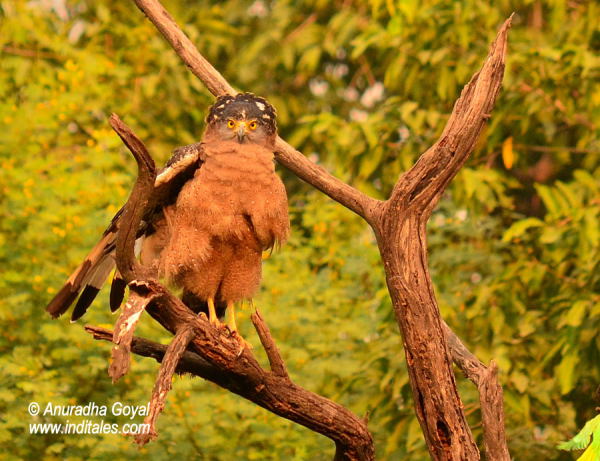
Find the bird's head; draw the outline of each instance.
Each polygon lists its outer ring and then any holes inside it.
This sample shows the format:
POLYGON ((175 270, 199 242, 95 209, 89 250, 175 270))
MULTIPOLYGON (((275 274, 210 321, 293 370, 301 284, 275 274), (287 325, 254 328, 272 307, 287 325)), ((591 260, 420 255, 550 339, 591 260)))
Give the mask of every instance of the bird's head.
POLYGON ((240 93, 235 96, 220 96, 211 107, 207 119, 207 130, 204 138, 214 139, 222 141, 234 141, 240 143, 247 143, 258 144, 268 148, 273 148, 277 132, 275 109, 266 100, 251 93, 240 93))

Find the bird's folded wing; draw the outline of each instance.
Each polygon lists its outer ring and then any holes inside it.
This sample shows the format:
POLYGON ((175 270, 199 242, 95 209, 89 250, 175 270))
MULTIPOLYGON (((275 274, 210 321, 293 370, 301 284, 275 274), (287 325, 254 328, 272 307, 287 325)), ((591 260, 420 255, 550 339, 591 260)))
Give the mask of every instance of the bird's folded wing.
MULTIPOLYGON (((93 248, 80 265, 71 275, 57 294, 50 302, 46 308, 50 315, 55 318, 65 313, 75 300, 79 298, 70 320, 74 321, 83 316, 116 264, 114 256, 116 238, 123 209, 121 208, 114 217, 100 240, 93 248)), ((147 231, 149 224, 160 215, 163 207, 174 203, 181 188, 185 182, 192 178, 196 170, 201 166, 204 159, 202 143, 197 143, 176 149, 164 168, 157 176, 155 183, 155 190, 151 198, 152 208, 143 221, 138 233, 139 244, 147 231)), ((110 301, 111 310, 117 310, 124 296, 125 284, 116 272, 112 282, 110 301)))

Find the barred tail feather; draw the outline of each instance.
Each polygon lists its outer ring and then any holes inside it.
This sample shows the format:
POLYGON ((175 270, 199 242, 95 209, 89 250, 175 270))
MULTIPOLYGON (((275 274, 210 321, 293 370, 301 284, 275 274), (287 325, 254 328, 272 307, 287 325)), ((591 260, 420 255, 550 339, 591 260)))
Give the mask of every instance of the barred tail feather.
POLYGON ((124 298, 126 286, 127 286, 126 282, 122 279, 120 274, 118 270, 116 270, 112 281, 110 295, 110 306, 111 312, 115 312, 120 306, 124 298))
POLYGON ((84 315, 87 310, 104 284, 110 273, 114 269, 115 263, 112 254, 108 254, 101 259, 97 264, 97 268, 86 282, 76 305, 72 313, 71 321, 74 322, 84 315))
POLYGON ((47 312, 55 319, 66 312, 98 270, 98 264, 102 262, 112 251, 114 246, 115 232, 107 232, 102 238, 94 247, 82 263, 71 275, 57 294, 51 301, 46 308, 47 312))

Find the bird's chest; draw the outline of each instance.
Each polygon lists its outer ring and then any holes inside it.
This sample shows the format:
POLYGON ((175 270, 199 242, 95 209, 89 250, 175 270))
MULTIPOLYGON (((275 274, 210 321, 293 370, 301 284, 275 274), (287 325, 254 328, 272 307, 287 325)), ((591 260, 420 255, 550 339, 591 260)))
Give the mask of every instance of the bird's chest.
POLYGON ((178 207, 185 207, 198 213, 204 212, 230 214, 244 214, 246 209, 254 203, 263 201, 265 196, 270 195, 276 178, 272 161, 254 158, 247 158, 237 155, 221 155, 213 157, 209 157, 193 178, 184 187, 178 201, 178 207))

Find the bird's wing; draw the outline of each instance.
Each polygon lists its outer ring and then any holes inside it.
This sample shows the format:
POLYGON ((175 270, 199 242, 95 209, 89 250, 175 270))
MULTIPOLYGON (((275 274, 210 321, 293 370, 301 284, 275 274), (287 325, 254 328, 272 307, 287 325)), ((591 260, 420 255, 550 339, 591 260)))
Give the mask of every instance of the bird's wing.
MULTIPOLYGON (((71 275, 57 294, 50 302, 46 308, 50 315, 55 318, 65 313, 75 300, 79 298, 70 319, 74 321, 83 316, 101 288, 115 265, 115 249, 116 237, 122 217, 123 208, 121 208, 114 217, 99 241, 93 248, 80 265, 71 275)), ((196 143, 176 149, 166 165, 156 177, 153 195, 150 202, 156 204, 144 218, 138 232, 138 242, 140 243, 154 219, 162 214, 163 207, 174 203, 184 183, 191 178, 204 161, 204 152, 202 143, 196 143)), ((111 310, 118 308, 123 298, 125 286, 117 271, 112 283, 110 299, 111 310)))

